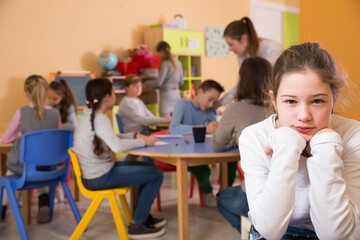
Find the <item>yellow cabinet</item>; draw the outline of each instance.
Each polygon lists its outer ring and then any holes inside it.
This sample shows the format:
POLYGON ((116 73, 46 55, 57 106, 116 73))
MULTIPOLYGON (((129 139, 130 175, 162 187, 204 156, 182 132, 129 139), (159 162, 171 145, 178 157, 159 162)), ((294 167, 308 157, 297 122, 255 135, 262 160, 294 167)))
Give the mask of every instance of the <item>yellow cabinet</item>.
POLYGON ((171 51, 177 58, 182 64, 184 73, 184 83, 180 90, 190 92, 183 95, 191 95, 192 84, 196 90, 201 81, 201 56, 204 52, 204 37, 203 32, 199 31, 182 30, 178 29, 157 27, 155 28, 149 28, 145 30, 144 35, 144 44, 148 46, 155 53, 155 48, 158 42, 162 41, 166 41, 171 47, 171 51))
POLYGON ((172 53, 178 55, 202 55, 204 51, 204 39, 203 32, 199 31, 182 30, 178 29, 156 27, 158 28, 149 28, 145 30, 144 37, 144 42, 151 50, 155 51, 156 44, 161 41, 165 41, 170 44, 172 53))

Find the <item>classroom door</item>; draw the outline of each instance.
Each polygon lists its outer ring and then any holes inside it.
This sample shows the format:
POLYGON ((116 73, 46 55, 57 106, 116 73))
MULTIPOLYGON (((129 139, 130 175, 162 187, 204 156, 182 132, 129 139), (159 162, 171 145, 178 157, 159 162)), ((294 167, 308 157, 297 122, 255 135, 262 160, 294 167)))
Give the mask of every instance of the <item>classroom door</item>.
POLYGON ((299 43, 299 8, 284 5, 280 4, 267 2, 258 0, 251 0, 251 18, 253 22, 259 37, 265 38, 272 39, 282 44, 285 49, 292 45, 299 43))

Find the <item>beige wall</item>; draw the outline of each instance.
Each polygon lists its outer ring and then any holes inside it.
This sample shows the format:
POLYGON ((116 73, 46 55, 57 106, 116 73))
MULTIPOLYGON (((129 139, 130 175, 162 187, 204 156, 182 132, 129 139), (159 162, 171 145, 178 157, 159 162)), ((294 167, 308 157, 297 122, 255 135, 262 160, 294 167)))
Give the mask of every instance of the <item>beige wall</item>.
MULTIPOLYGON (((48 79, 50 71, 65 70, 90 70, 99 76, 103 70, 97 65, 97 57, 101 51, 106 49, 113 51, 120 57, 127 56, 127 49, 141 44, 143 40, 142 31, 150 24, 170 22, 174 14, 182 13, 188 21, 188 29, 203 30, 205 26, 225 26, 231 21, 249 14, 249 0, 227 0, 223 1, 211 0, 184 0, 180 1, 166 0, 106 0, 102 1, 96 0, 30 0, 2 0, 0 4, 0 53, 0 85, 0 131, 4 131, 16 109, 28 103, 23 93, 23 83, 26 77, 31 74, 40 74, 48 79)), ((231 54, 229 58, 209 57, 204 57, 202 64, 204 78, 213 78, 222 82, 227 90, 237 82, 237 63, 235 55, 231 54)))
POLYGON ((360 120, 360 106, 359 102, 360 96, 360 66, 359 62, 360 50, 360 1, 356 0, 332 1, 325 0, 307 1, 300 1, 300 42, 310 41, 314 41, 318 42, 333 55, 337 62, 338 66, 346 71, 349 77, 349 87, 345 87, 337 102, 337 106, 336 110, 340 115, 360 120))
MULTIPOLYGON (((141 44, 143 40, 142 32, 148 25, 158 23, 169 23, 175 13, 182 13, 188 21, 188 29, 199 30, 203 31, 205 26, 225 26, 232 21, 250 13, 250 0, 227 0, 223 1, 213 0, 184 0, 180 1, 170 0, 75 0, 0 0, 0 7, 0 128, 0 132, 5 130, 16 109, 28 103, 23 93, 23 83, 26 77, 32 74, 39 74, 49 79, 49 72, 60 70, 91 70, 99 77, 102 71, 97 62, 97 57, 101 51, 106 50, 114 51, 119 57, 127 57, 127 49, 141 44)), ((231 57, 225 58, 204 56, 202 63, 202 74, 204 78, 212 78, 221 82, 228 91, 237 81, 238 68, 235 54, 231 53, 231 57)), ((298 0, 271 0, 269 1, 294 6, 298 5, 298 0)))

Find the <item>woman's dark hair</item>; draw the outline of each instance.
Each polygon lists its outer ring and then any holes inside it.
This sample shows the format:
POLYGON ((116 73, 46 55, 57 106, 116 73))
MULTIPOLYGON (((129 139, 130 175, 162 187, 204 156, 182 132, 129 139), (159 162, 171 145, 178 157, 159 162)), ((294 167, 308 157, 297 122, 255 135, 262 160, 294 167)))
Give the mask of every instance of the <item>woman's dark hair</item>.
POLYGON ((58 80, 60 81, 54 81, 49 84, 49 88, 61 96, 61 100, 60 102, 61 106, 60 111, 61 120, 63 123, 67 121, 68 113, 68 111, 71 105, 75 106, 74 107, 74 111, 76 112, 77 108, 77 104, 76 99, 72 90, 66 80, 62 79, 58 80))
POLYGON ((198 89, 202 89, 204 93, 205 92, 208 91, 212 89, 214 89, 218 91, 220 93, 221 93, 225 90, 224 89, 219 83, 214 80, 210 79, 206 80, 200 84, 198 89))
POLYGON ((243 99, 250 99, 253 104, 259 105, 263 105, 264 95, 263 88, 265 84, 267 79, 271 76, 271 72, 272 68, 271 63, 265 59, 260 57, 249 57, 251 58, 246 58, 243 62, 239 71, 239 75, 240 77, 239 82, 235 96, 236 101, 240 101, 243 99))
POLYGON ((163 41, 160 41, 156 46, 156 51, 158 52, 163 51, 165 55, 163 60, 162 58, 161 62, 166 60, 170 61, 176 72, 176 65, 172 55, 170 51, 170 46, 167 42, 163 41))
POLYGON ((91 116, 91 125, 94 136, 93 144, 94 146, 94 154, 98 156, 102 154, 105 151, 102 147, 102 141, 101 139, 97 137, 96 132, 94 126, 94 120, 96 111, 98 110, 104 97, 108 95, 112 95, 112 84, 108 79, 104 78, 95 78, 97 79, 89 80, 86 86, 86 94, 87 102, 86 102, 88 109, 89 107, 92 111, 91 116))
POLYGON ((225 28, 223 36, 225 37, 226 36, 238 41, 240 41, 242 36, 245 34, 248 36, 248 45, 247 49, 250 56, 256 56, 259 48, 259 40, 255 29, 251 20, 247 17, 243 17, 242 19, 235 21, 234 21, 227 25, 227 27, 225 28))

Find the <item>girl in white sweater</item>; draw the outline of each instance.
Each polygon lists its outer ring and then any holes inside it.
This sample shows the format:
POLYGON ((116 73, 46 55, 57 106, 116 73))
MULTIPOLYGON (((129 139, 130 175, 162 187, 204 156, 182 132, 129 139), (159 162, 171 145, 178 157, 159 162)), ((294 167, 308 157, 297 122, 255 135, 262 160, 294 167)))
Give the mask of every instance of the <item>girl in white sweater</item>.
POLYGON ((163 175, 162 171, 152 164, 143 162, 136 162, 112 161, 111 152, 122 152, 128 149, 154 144, 154 137, 130 133, 118 136, 114 132, 109 118, 105 115, 106 111, 111 110, 115 103, 115 96, 111 82, 107 79, 100 78, 88 81, 86 88, 87 108, 84 109, 84 114, 80 120, 75 133, 74 147, 74 151, 77 155, 82 173, 84 186, 91 190, 97 190, 108 189, 127 186, 139 186, 137 205, 134 212, 133 219, 128 229, 128 236, 135 239, 152 238, 163 235, 166 231, 162 227, 166 224, 166 220, 153 218, 149 213, 152 204, 158 192, 163 180, 163 175))
POLYGON ((274 65, 273 73, 268 86, 270 101, 276 114, 263 121, 245 129, 239 139, 239 145, 249 207, 249 215, 253 225, 250 233, 254 239, 342 239, 357 238, 351 235, 355 230, 359 221, 360 197, 360 124, 356 121, 333 115, 334 106, 340 88, 344 81, 339 76, 333 59, 330 54, 316 43, 306 43, 299 45, 293 46, 283 52, 274 65))

